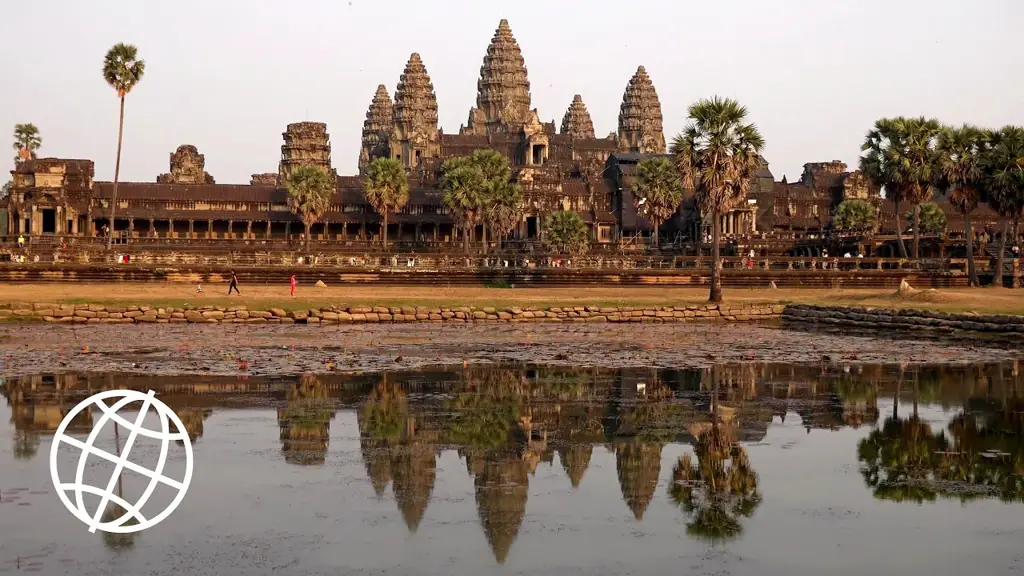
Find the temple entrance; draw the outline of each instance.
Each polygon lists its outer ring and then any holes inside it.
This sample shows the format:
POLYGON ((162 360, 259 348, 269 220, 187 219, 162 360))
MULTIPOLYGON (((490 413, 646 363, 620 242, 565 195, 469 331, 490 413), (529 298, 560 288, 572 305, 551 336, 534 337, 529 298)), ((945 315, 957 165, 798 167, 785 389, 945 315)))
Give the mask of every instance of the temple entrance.
POLYGON ((42 233, 47 234, 52 234, 56 233, 56 209, 41 209, 42 217, 42 233))
POLYGON ((528 239, 532 239, 538 237, 538 218, 535 216, 531 216, 526 218, 526 235, 528 239))

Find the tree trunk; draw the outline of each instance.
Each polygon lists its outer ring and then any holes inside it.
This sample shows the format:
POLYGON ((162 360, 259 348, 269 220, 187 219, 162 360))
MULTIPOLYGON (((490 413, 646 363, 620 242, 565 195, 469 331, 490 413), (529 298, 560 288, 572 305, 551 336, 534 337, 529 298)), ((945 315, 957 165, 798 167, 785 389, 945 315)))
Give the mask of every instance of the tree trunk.
POLYGON ((487 236, 487 231, 488 227, 485 222, 482 226, 482 253, 487 255, 488 251, 487 236))
POLYGON ((712 264, 709 302, 714 303, 719 303, 722 301, 721 268, 722 265, 719 244, 720 242, 721 230, 718 211, 713 211, 711 215, 713 219, 712 226, 712 264))
POLYGON ((310 239, 311 223, 307 221, 304 221, 305 229, 305 249, 307 257, 309 252, 310 243, 310 239))
POLYGON ((980 285, 978 278, 975 261, 974 250, 974 243, 972 222, 971 217, 969 212, 965 212, 964 215, 966 240, 967 242, 967 250, 969 286, 976 287, 980 285))
POLYGON ((651 218, 652 228, 652 248, 657 249, 660 247, 659 238, 659 230, 660 226, 656 218, 651 218))
POLYGON ((902 235, 902 216, 900 208, 901 204, 898 200, 894 202, 895 208, 896 230, 896 235, 899 249, 902 258, 907 258, 907 252, 902 235))
POLYGON ((112 243, 115 227, 115 218, 117 202, 117 196, 119 177, 119 170, 123 136, 123 128, 125 101, 123 94, 120 99, 120 107, 119 126, 114 178, 113 185, 109 216, 109 227, 107 248, 109 251, 112 247, 112 243))
POLYGON ((900 369, 899 378, 896 387, 894 395, 893 418, 894 420, 898 420, 898 407, 901 389, 901 385, 903 380, 904 374, 904 369, 901 364, 900 369))
POLYGON ((913 243, 913 259, 917 261, 920 257, 919 251, 920 237, 920 203, 914 205, 913 220, 914 218, 913 243))
POLYGON ((385 210, 382 214, 383 221, 382 232, 382 238, 384 250, 386 251, 388 246, 388 239, 387 235, 388 231, 388 215, 385 210))
POLYGON ((467 256, 470 252, 470 229, 471 223, 467 220, 464 226, 464 249, 467 256))
POLYGON ((996 269, 993 276, 993 286, 998 287, 1003 287, 1003 273, 1005 261, 1005 253, 1007 244, 1006 240, 1009 233, 1008 226, 1008 220, 1003 217, 1001 236, 999 244, 999 250, 996 261, 996 269))

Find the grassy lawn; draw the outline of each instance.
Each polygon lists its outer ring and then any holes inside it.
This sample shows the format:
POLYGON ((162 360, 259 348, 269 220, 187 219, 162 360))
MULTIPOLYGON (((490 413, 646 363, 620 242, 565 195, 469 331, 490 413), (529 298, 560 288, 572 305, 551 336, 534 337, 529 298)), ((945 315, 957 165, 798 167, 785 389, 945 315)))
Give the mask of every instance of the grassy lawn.
MULTIPOLYGON (((288 297, 288 286, 240 286, 242 295, 226 296, 226 285, 205 285, 203 295, 197 296, 190 284, 164 283, 41 283, 37 284, 0 284, 0 302, 21 303, 47 302, 60 303, 88 303, 108 305, 148 305, 156 307, 182 307, 186 304, 199 305, 246 305, 253 309, 282 308, 287 310, 332 305, 359 306, 495 307, 530 306, 541 308, 572 305, 623 306, 657 306, 703 304, 707 298, 707 288, 643 287, 503 288, 469 287, 403 287, 364 285, 326 287, 300 286, 295 299, 288 297)), ((1024 314, 1024 290, 985 288, 923 291, 912 297, 898 297, 892 290, 744 289, 726 289, 726 303, 796 303, 930 309, 954 312, 1024 314)))

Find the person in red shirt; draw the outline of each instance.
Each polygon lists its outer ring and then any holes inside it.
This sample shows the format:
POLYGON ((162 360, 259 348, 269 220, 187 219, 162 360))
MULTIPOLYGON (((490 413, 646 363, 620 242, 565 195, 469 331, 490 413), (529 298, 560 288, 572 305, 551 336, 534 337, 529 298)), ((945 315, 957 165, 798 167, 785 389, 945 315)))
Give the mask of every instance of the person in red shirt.
POLYGON ((297 282, 295 274, 290 275, 290 294, 292 298, 295 298, 295 293, 297 282))

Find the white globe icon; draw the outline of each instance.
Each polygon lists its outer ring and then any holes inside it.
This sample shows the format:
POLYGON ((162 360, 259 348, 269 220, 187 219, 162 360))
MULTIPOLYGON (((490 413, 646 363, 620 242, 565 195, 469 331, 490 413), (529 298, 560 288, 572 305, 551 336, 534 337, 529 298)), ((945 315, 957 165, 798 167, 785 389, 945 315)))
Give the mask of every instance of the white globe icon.
POLYGON ((128 533, 139 532, 164 520, 176 509, 186 494, 193 473, 193 455, 191 443, 184 424, 171 408, 157 398, 152 390, 147 394, 131 390, 110 390, 93 395, 76 405, 64 418, 54 435, 50 453, 50 468, 52 480, 59 497, 68 510, 89 527, 90 532, 128 533), (129 431, 129 436, 119 456, 98 448, 94 444, 100 431, 110 419, 129 431), (133 503, 127 502, 115 493, 115 485, 123 469, 148 477, 149 482, 139 499, 133 503), (128 460, 133 444, 139 435, 161 442, 159 460, 152 470, 128 460), (88 456, 101 458, 115 464, 114 472, 106 486, 94 486, 82 483, 88 456), (77 415, 95 405, 104 413, 94 425, 88 438, 84 441, 66 435, 65 430, 77 415), (177 491, 173 501, 156 516, 147 519, 140 512, 161 482, 177 491), (57 462, 59 448, 62 443, 78 449, 80 453, 74 482, 64 482, 60 477, 57 462), (182 441, 185 453, 185 471, 182 479, 177 480, 163 475, 171 441, 182 441), (118 414, 119 409, 141 402, 135 422, 130 422, 118 414), (149 411, 155 411, 160 421, 160 430, 152 430, 141 426, 149 411), (101 501, 94 514, 90 515, 83 499, 83 494, 92 494, 100 497, 101 501), (125 511, 120 516, 108 521, 102 519, 103 512, 111 502, 125 511), (74 492, 74 500, 69 497, 68 492, 74 492), (107 400, 114 400, 109 406, 107 400), (172 423, 174 430, 169 429, 172 423))

